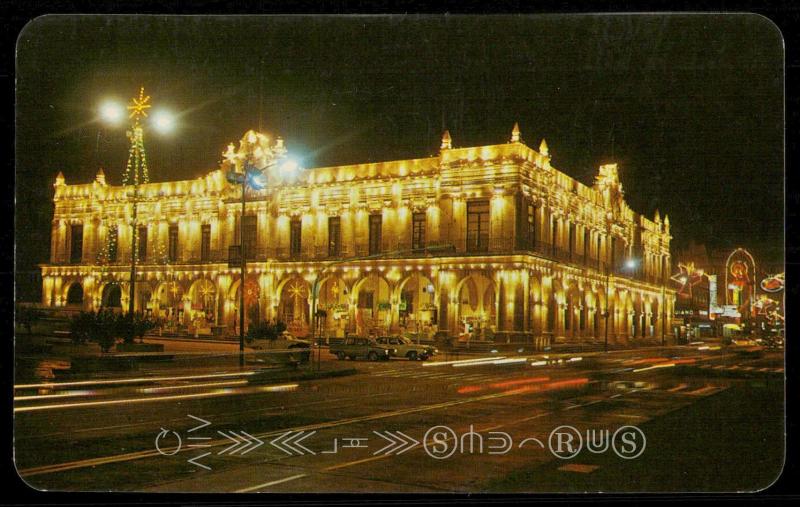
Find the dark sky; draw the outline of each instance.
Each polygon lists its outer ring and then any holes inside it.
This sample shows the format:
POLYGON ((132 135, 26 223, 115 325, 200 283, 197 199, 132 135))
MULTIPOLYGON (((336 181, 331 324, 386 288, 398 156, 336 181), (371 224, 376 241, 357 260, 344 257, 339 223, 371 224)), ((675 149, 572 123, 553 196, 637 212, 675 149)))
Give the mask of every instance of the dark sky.
POLYGON ((94 119, 99 102, 107 96, 127 101, 143 84, 153 103, 182 113, 179 130, 167 138, 150 132, 145 139, 152 181, 195 177, 216 168, 224 147, 251 127, 282 135, 307 167, 426 156, 436 152, 443 127, 451 130, 455 147, 506 142, 514 121, 520 122, 523 137, 534 149, 545 136, 556 167, 588 184, 602 162, 617 161, 630 207, 651 217, 656 208, 670 216, 676 248, 693 240, 717 249, 745 246, 769 263, 783 260, 783 43, 776 27, 757 15, 444 17, 95 17, 47 17, 34 20, 20 35, 17 53, 17 269, 30 270, 48 259, 53 179, 60 169, 69 183, 90 182, 102 163, 111 183, 119 183, 127 154, 125 128, 105 129, 94 119))

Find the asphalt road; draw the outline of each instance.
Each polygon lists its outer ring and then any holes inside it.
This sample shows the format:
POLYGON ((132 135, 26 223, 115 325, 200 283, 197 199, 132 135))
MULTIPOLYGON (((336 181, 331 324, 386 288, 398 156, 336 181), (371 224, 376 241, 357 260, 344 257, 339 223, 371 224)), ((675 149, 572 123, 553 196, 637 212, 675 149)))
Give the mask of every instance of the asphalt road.
POLYGON ((768 486, 779 474, 783 453, 783 355, 776 352, 753 358, 722 349, 693 346, 569 356, 484 356, 438 357, 436 361, 338 362, 323 352, 322 370, 356 366, 358 372, 351 376, 298 381, 251 382, 260 366, 203 368, 191 373, 164 365, 155 370, 64 385, 15 386, 15 458, 20 475, 33 488, 51 490, 198 492, 397 492, 610 491, 694 490, 699 491, 754 490, 768 486), (761 456, 757 467, 738 466, 754 452, 761 456), (665 473, 679 467, 681 475, 665 473))

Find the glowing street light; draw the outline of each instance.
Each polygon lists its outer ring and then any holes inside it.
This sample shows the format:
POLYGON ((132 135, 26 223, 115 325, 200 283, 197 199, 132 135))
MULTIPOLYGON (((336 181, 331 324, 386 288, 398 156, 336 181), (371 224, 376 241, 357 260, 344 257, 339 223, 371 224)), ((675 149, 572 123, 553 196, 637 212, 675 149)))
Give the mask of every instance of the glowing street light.
POLYGON ((631 270, 635 269, 637 264, 636 260, 634 259, 628 259, 626 262, 626 267, 631 270))
POLYGON ((152 121, 153 128, 160 133, 165 134, 172 132, 175 127, 175 117, 170 113, 164 110, 159 110, 154 113, 152 121))
POLYGON ((109 100, 102 103, 99 108, 99 114, 101 119, 106 123, 113 125, 118 125, 123 120, 125 112, 124 111, 124 107, 120 104, 114 101, 109 100))

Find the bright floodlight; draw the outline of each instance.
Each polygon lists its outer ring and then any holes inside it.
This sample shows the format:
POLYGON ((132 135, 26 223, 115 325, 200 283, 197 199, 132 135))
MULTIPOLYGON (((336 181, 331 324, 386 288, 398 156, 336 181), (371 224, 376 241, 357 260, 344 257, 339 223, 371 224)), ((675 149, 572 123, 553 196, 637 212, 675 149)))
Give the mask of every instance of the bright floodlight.
POLYGON ((173 116, 169 113, 165 111, 158 111, 154 113, 152 122, 155 129, 162 133, 168 133, 174 130, 175 124, 175 120, 173 116))
POLYGON ((124 117, 124 108, 118 103, 111 101, 105 101, 99 108, 100 117, 106 122, 112 124, 118 124, 124 117))
POLYGON ((281 171, 285 173, 293 173, 300 167, 296 160, 289 158, 281 165, 281 171))
POLYGON ((636 261, 633 259, 628 259, 626 263, 626 267, 629 269, 634 269, 636 266, 636 261))

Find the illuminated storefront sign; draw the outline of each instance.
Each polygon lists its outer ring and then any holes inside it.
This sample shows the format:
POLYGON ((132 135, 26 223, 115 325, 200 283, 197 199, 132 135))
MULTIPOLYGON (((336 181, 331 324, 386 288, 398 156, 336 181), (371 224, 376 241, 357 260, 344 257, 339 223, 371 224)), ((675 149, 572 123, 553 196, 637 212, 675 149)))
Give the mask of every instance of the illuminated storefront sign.
POLYGON ((784 289, 784 273, 779 273, 781 274, 771 275, 762 279, 760 283, 761 289, 765 291, 765 292, 774 293, 778 292, 784 289))

